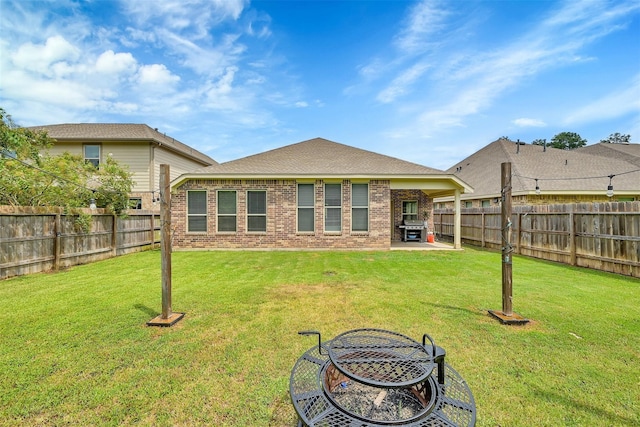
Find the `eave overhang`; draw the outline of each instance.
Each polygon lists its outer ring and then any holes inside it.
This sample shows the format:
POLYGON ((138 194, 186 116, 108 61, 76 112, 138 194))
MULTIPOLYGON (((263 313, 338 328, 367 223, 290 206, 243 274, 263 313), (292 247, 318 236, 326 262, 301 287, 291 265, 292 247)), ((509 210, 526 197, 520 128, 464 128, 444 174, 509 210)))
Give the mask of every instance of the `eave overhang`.
POLYGON ((172 188, 177 189, 188 181, 193 180, 213 179, 220 180, 254 180, 259 179, 270 180, 281 179, 306 181, 319 179, 324 180, 341 180, 346 179, 354 181, 359 180, 390 180, 390 189, 404 189, 421 190, 431 197, 453 196, 457 190, 461 193, 473 193, 473 188, 453 174, 411 175, 381 174, 377 175, 363 174, 247 174, 221 173, 217 174, 207 173, 186 173, 175 179, 171 184, 172 188))

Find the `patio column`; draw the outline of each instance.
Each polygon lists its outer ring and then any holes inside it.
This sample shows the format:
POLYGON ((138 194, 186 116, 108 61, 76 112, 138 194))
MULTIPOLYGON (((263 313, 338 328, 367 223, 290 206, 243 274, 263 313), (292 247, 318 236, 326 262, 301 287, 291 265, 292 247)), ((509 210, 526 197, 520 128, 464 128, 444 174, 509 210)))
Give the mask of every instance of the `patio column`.
POLYGON ((461 209, 460 190, 455 188, 454 203, 454 249, 461 249, 461 209))

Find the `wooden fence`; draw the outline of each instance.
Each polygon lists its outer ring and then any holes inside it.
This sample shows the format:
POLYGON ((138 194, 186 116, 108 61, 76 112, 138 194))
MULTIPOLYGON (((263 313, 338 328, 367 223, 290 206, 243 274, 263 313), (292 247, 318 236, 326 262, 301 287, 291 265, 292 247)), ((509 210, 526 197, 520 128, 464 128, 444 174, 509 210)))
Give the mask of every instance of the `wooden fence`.
MULTIPOLYGON (((640 202, 613 202, 605 203, 553 205, 513 206, 512 225, 512 245, 516 253, 533 257, 637 277, 640 277, 640 202)), ((464 243, 500 250, 503 245, 502 236, 500 207, 495 208, 473 208, 461 209, 461 238, 464 243)), ((437 235, 446 239, 453 238, 454 216, 453 210, 435 210, 434 215, 434 227, 437 235)))
POLYGON ((126 219, 100 211, 92 214, 91 229, 87 232, 80 230, 76 223, 77 215, 66 214, 59 210, 48 210, 44 212, 36 208, 24 208, 0 207, 0 279, 27 274, 64 268, 105 259, 119 255, 151 248, 160 241, 160 222, 158 214, 151 212, 130 214, 126 219))

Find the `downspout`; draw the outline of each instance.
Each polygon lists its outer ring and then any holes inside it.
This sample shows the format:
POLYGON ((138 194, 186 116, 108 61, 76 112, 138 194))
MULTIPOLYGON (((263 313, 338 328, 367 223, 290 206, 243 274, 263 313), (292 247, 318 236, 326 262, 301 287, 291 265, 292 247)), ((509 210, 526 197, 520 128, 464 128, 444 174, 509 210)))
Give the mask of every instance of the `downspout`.
POLYGON ((461 207, 460 190, 456 188, 454 195, 454 249, 461 249, 461 207))

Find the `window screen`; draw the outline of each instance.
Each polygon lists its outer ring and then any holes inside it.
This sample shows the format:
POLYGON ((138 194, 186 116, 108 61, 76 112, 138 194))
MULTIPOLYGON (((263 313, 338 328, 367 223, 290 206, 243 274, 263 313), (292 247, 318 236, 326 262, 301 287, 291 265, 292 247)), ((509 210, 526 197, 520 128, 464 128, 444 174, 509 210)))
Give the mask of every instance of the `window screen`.
POLYGON ((217 196, 217 208, 218 232, 235 232, 236 230, 237 219, 236 214, 237 210, 236 197, 236 191, 218 191, 217 196))
POLYGON ((368 213, 369 197, 368 184, 352 184, 352 231, 368 231, 368 213))
POLYGON ((314 188, 314 184, 298 184, 298 209, 297 228, 298 232, 314 232, 314 203, 315 199, 314 188))
POLYGON ((342 203, 341 188, 341 184, 325 184, 325 231, 341 231, 341 220, 342 212, 341 207, 342 203))
POLYGON ((403 220, 416 220, 418 219, 417 208, 418 204, 417 201, 404 201, 402 202, 403 210, 403 220))
POLYGON ((266 232, 266 191, 247 191, 247 230, 250 232, 266 232))
POLYGON ((83 146, 84 154, 84 158, 85 162, 93 164, 98 169, 100 162, 100 145, 90 145, 88 144, 83 146))
POLYGON ((187 215, 188 217, 187 232, 207 232, 207 192, 200 190, 187 191, 187 215))

